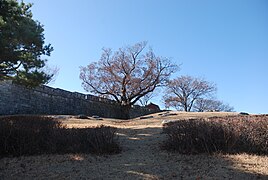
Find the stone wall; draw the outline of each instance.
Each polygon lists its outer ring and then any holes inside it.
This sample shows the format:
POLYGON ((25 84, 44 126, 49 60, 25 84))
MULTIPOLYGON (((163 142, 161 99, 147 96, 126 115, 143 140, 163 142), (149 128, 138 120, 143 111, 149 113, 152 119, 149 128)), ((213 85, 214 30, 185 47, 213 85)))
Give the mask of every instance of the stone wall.
MULTIPOLYGON (((121 111, 120 106, 111 100, 87 94, 66 91, 61 89, 49 87, 44 85, 33 89, 27 88, 23 86, 16 85, 9 81, 0 81, 0 115, 23 114, 59 114, 74 115, 83 114, 91 116, 93 115, 97 115, 102 117, 121 118, 121 111)), ((131 109, 130 114, 132 118, 152 113, 154 113, 148 109, 137 106, 131 109)))

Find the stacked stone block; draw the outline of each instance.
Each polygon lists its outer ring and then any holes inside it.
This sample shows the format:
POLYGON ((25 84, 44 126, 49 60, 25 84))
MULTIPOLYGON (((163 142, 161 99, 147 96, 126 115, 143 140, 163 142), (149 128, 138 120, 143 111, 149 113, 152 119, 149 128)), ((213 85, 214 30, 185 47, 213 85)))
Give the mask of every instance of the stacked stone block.
MULTIPOLYGON (((0 81, 0 115, 25 114, 45 114, 58 115, 56 114, 73 115, 84 114, 89 116, 96 115, 103 117, 117 118, 121 118, 121 110, 119 105, 114 101, 108 99, 102 98, 88 94, 84 94, 76 92, 71 92, 57 88, 53 88, 48 86, 43 85, 36 88, 26 88, 26 87, 14 84, 10 81, 0 81)), ((136 117, 148 114, 153 112, 148 109, 141 107, 136 107, 131 109, 131 118, 136 117)))

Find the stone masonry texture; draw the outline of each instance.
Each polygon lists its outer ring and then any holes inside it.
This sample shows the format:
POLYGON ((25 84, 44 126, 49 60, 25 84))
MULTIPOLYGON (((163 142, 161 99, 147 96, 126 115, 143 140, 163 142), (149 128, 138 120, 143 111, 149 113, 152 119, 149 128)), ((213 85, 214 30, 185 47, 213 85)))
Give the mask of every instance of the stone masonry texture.
MULTIPOLYGON (((70 92, 62 89, 54 88, 47 86, 43 85, 36 88, 27 88, 23 86, 14 84, 10 81, 0 81, 0 115, 28 114, 47 114, 56 115, 60 114, 65 115, 77 115, 82 114, 90 116, 97 115, 101 117, 120 118, 122 115, 120 106, 114 101, 108 99, 102 98, 88 94, 84 94, 75 92, 70 92)), ((138 106, 134 106, 129 113, 131 118, 142 116, 148 114, 155 112, 151 110, 143 107, 138 106)))

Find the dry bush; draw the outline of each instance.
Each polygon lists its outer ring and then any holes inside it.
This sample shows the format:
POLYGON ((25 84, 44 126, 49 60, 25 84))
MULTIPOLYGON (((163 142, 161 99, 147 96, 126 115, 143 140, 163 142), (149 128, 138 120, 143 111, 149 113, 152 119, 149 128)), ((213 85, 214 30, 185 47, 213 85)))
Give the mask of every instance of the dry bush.
POLYGON ((66 153, 89 153, 104 154, 108 154, 119 153, 121 150, 117 142, 116 128, 112 127, 106 126, 101 125, 93 128, 81 128, 63 129, 57 132, 57 152, 66 153))
POLYGON ((12 116, 8 117, 0 117, 0 156, 15 156, 54 153, 60 154, 65 153, 96 153, 100 154, 107 153, 116 153, 120 151, 120 148, 116 141, 116 128, 102 126, 94 128, 78 129, 68 129, 60 122, 50 117, 34 116, 12 116))
POLYGON ((258 154, 268 154, 268 116, 233 116, 235 117, 219 118, 199 119, 187 120, 183 120, 169 123, 164 126, 164 131, 168 136, 167 140, 164 143, 164 148, 168 150, 174 150, 186 154, 209 153, 217 152, 228 153, 238 153, 242 152, 258 154))
POLYGON ((25 155, 40 154, 51 151, 50 145, 53 144, 54 139, 53 138, 54 131, 61 128, 64 128, 60 122, 56 121, 51 118, 47 117, 33 116, 12 116, 10 117, 5 117, 0 119, 0 145, 1 143, 0 151, 1 155, 12 155, 16 156, 25 155))

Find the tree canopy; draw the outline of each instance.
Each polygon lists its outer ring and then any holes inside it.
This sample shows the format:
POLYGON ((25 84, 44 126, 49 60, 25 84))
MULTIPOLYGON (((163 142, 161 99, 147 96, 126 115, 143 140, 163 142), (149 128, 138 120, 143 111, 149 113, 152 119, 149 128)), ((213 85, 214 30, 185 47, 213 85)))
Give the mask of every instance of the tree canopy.
POLYGON ((234 108, 228 104, 226 104, 223 102, 218 100, 212 99, 204 99, 201 98, 197 99, 193 107, 195 109, 193 110, 198 112, 211 111, 217 111, 226 112, 230 112, 234 111, 234 108))
POLYGON ((215 84, 209 82, 203 79, 191 77, 192 76, 182 76, 169 81, 167 88, 166 94, 163 98, 165 102, 166 107, 174 107, 178 110, 191 111, 194 105, 197 100, 202 98, 206 98, 210 96, 215 92, 216 92, 216 88, 215 84))
POLYGON ((111 49, 104 49, 101 57, 99 61, 91 63, 85 67, 81 67, 80 77, 84 89, 93 93, 113 99, 121 105, 126 111, 133 105, 142 97, 154 91, 158 87, 165 85, 171 75, 178 67, 171 63, 169 59, 157 56, 154 53, 151 49, 144 53, 143 52, 146 46, 146 42, 142 42, 134 45, 123 48, 121 48, 113 53, 111 49))
POLYGON ((45 45, 44 30, 43 26, 37 21, 33 20, 32 15, 31 9, 32 4, 26 4, 23 2, 19 2, 15 0, 0 0, 0 80, 11 79, 17 83, 24 84, 30 86, 35 86, 49 82, 53 75, 47 72, 43 69, 46 64, 46 59, 43 59, 44 56, 49 56, 53 49, 50 44, 45 45))

